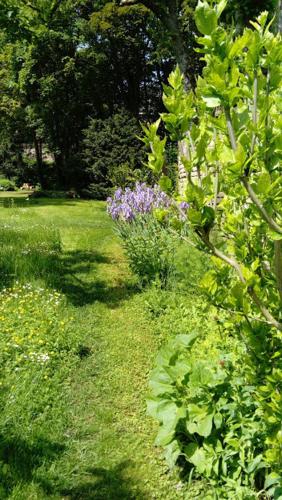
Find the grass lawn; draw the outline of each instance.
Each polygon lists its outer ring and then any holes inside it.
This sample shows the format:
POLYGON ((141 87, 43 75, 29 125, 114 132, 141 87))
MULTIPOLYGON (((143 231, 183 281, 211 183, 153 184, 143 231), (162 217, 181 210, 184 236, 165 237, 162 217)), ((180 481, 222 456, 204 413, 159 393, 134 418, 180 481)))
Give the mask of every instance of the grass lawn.
MULTIPOLYGON (((28 201, 25 207, 0 208, 0 225, 12 230, 17 227, 22 238, 21 228, 44 236, 50 230, 59 235, 62 247, 59 257, 53 256, 51 261, 39 254, 23 256, 12 274, 10 266, 2 278, 33 282, 60 291, 66 298, 64 313, 66 320, 72 318, 72 328, 80 346, 80 359, 70 372, 65 392, 66 417, 63 412, 59 416, 51 409, 51 421, 44 423, 42 428, 43 438, 48 442, 58 426, 55 452, 50 454, 47 446, 37 446, 35 435, 28 444, 23 459, 17 452, 17 444, 12 458, 6 448, 0 456, 0 464, 12 470, 10 488, 6 489, 5 498, 21 500, 50 498, 55 499, 162 499, 195 498, 192 492, 186 491, 176 474, 169 473, 159 450, 152 445, 156 431, 155 424, 146 415, 146 398, 148 374, 152 367, 160 341, 155 329, 155 323, 146 312, 143 295, 135 286, 124 256, 102 202, 55 200, 28 201)), ((15 252, 20 251, 21 239, 14 241, 15 252)))

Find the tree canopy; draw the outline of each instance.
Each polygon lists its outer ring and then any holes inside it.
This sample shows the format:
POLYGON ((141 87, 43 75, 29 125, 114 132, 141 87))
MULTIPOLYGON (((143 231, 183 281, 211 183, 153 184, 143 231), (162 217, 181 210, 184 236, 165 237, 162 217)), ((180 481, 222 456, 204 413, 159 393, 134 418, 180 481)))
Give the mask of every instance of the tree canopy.
MULTIPOLYGON (((162 84, 177 61, 192 85, 203 66, 195 49, 194 35, 197 30, 193 15, 196 1, 120 0, 112 1, 96 0, 0 0, 0 155, 1 169, 5 175, 38 182, 44 187, 85 187, 89 181, 88 165, 85 161, 85 137, 92 120, 107 120, 124 110, 137 122, 154 119, 162 109, 162 84)), ((226 18, 228 22, 234 17, 239 26, 242 19, 250 17, 262 8, 274 8, 275 0, 268 0, 236 2, 231 0, 226 18)))

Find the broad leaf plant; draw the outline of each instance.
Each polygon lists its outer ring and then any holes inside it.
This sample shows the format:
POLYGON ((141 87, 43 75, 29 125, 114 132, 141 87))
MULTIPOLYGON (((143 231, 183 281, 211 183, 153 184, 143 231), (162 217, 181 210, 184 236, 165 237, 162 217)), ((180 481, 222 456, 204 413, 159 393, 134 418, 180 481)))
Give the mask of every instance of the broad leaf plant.
MULTIPOLYGON (((198 78, 195 91, 187 92, 183 75, 178 67, 170 76, 168 85, 164 86, 163 101, 167 111, 158 122, 145 128, 144 141, 150 149, 149 166, 160 179, 161 187, 171 193, 171 183, 165 172, 165 140, 159 132, 161 119, 172 141, 186 141, 182 160, 189 177, 183 201, 189 202, 187 242, 194 241, 201 250, 211 255, 213 267, 203 278, 203 285, 216 306, 229 314, 229 334, 238 336, 245 347, 245 361, 249 375, 249 382, 256 386, 255 397, 268 429, 265 441, 264 458, 276 471, 281 472, 282 464, 282 343, 282 188, 281 165, 282 138, 281 134, 282 116, 281 88, 282 74, 282 57, 281 34, 274 34, 274 23, 265 11, 238 36, 235 29, 228 30, 221 26, 219 19, 228 1, 224 0, 216 1, 199 1, 195 14, 196 25, 201 35, 197 40, 205 65, 202 76, 198 78)), ((180 223, 177 214, 179 203, 175 203, 175 213, 157 213, 160 219, 168 215, 175 230, 180 223)), ((179 202, 179 196, 175 192, 175 200, 179 202)))

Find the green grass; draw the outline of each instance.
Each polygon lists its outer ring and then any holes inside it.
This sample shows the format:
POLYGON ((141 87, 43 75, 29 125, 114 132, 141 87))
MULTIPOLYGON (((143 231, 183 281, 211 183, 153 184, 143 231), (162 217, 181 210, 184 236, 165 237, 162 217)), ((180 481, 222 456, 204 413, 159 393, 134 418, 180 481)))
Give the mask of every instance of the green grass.
MULTIPOLYGON (((172 319, 177 331, 190 326, 188 310, 193 308, 192 325, 197 323, 197 315, 193 302, 201 303, 194 285, 185 305, 184 323, 179 318, 183 311, 183 302, 179 309, 177 292, 173 291, 175 306, 169 306, 171 296, 159 295, 158 291, 150 290, 140 293, 130 272, 124 255, 102 202, 37 199, 23 207, 14 202, 11 208, 0 208, 0 232, 3 243, 0 255, 0 269, 2 273, 2 285, 11 286, 15 280, 24 283, 28 281, 45 288, 55 289, 62 293, 66 300, 62 313, 66 321, 70 321, 70 334, 78 346, 78 359, 66 369, 63 364, 58 365, 58 379, 53 381, 58 392, 44 414, 29 421, 28 405, 24 396, 20 403, 29 431, 15 437, 7 435, 2 438, 2 457, 0 448, 0 473, 2 465, 10 479, 9 487, 5 486, 1 497, 16 500, 62 499, 66 500, 93 499, 164 499, 197 498, 198 486, 191 490, 181 482, 177 473, 170 473, 162 457, 162 452, 153 445, 157 429, 155 424, 146 414, 146 401, 148 375, 153 366, 155 357, 160 344, 169 334, 172 319), (40 430, 35 424, 36 418, 41 418, 40 430), (22 253, 22 248, 31 248, 31 253, 22 253)), ((187 274, 187 265, 181 264, 179 273, 187 274)), ((195 269, 197 259, 195 255, 189 264, 195 269)), ((184 261, 186 256, 180 252, 184 261)))

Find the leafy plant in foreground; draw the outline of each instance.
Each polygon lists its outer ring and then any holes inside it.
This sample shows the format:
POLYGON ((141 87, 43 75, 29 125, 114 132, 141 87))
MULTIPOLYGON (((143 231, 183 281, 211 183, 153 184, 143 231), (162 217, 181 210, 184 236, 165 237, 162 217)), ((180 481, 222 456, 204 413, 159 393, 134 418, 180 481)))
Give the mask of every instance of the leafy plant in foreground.
MULTIPOLYGON (((148 412, 161 423, 156 444, 166 447, 166 456, 171 467, 179 456, 183 455, 196 475, 202 475, 217 487, 224 484, 232 488, 238 483, 248 487, 254 487, 258 471, 267 467, 262 454, 267 425, 261 423, 260 407, 253 396, 255 387, 248 384, 244 369, 240 368, 236 355, 221 354, 220 358, 198 359, 191 354, 191 348, 197 337, 194 333, 189 335, 178 335, 162 348, 157 358, 156 367, 152 373, 150 381, 151 396, 148 402, 148 412)), ((226 498, 224 491, 221 498, 226 498)))
MULTIPOLYGON (((198 78, 195 93, 187 93, 179 67, 170 75, 169 86, 164 86, 164 101, 167 111, 161 117, 172 139, 185 141, 183 160, 188 178, 184 201, 189 203, 188 218, 190 232, 197 240, 197 247, 211 256, 213 268, 202 280, 213 304, 226 311, 232 319, 227 324, 230 334, 238 336, 243 344, 244 385, 256 388, 249 395, 250 403, 257 411, 245 415, 246 425, 252 425, 252 416, 257 415, 262 431, 258 445, 253 435, 245 444, 249 447, 245 454, 245 472, 251 484, 253 475, 252 460, 264 460, 268 467, 279 476, 282 469, 282 366, 281 362, 282 302, 282 221, 281 198, 282 193, 281 172, 281 103, 282 57, 281 36, 271 33, 267 12, 262 13, 241 36, 237 36, 235 30, 228 31, 219 25, 219 18, 226 5, 226 0, 216 2, 200 1, 195 14, 196 23, 201 35, 198 41, 205 65, 203 76, 198 78)), ((146 129, 145 143, 150 147, 149 166, 160 178, 162 187, 170 184, 165 175, 165 139, 159 139, 157 132, 159 121, 146 129)), ((234 424, 227 418, 225 427, 218 429, 221 442, 225 442, 234 424)), ((236 479, 238 485, 246 484, 240 473, 236 479)), ((213 479, 214 471, 205 468, 205 474, 213 479)), ((185 429, 181 439, 186 440, 190 430, 185 429)), ((272 477, 265 485, 273 484, 279 480, 272 477)), ((235 381, 227 377, 230 391, 235 381)), ((211 446, 216 453, 220 455, 215 441, 211 446)), ((236 440, 240 435, 240 427, 238 422, 236 440)), ((177 206, 173 203, 171 212, 177 211, 177 206)), ((276 489, 276 498, 282 494, 276 489)), ((177 460, 179 449, 173 456, 177 460)))

